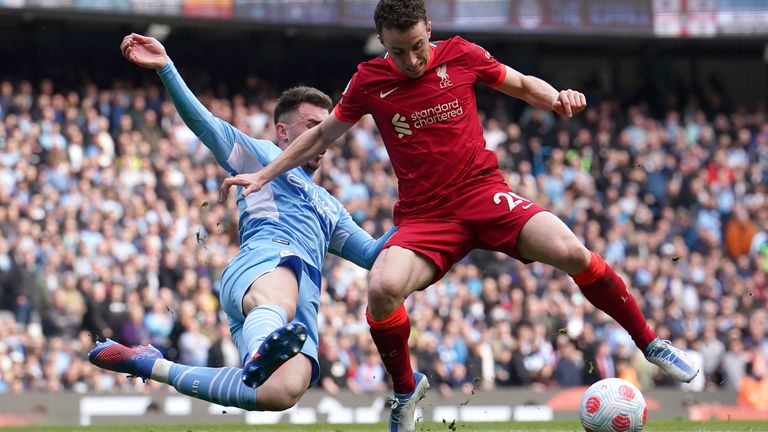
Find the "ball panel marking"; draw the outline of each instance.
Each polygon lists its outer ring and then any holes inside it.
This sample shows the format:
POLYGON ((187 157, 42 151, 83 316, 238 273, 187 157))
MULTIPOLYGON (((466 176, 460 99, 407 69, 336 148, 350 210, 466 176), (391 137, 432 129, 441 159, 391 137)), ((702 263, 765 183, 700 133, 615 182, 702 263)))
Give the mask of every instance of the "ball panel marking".
POLYGON ((633 389, 626 385, 621 385, 619 388, 619 394, 628 400, 633 400, 635 397, 635 393, 633 389))
POLYGON ((600 399, 596 396, 591 396, 587 401, 585 406, 588 413, 593 414, 597 412, 599 410, 600 406, 600 399))
POLYGON ((625 414, 621 414, 614 417, 612 421, 612 427, 614 431, 619 432, 623 432, 628 430, 631 424, 631 421, 628 416, 624 415, 625 414))

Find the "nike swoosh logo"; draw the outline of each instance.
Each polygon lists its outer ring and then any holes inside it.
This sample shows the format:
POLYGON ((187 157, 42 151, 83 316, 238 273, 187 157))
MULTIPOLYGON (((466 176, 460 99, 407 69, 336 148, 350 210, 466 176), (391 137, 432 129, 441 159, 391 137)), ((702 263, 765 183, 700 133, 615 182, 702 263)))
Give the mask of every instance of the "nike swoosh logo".
POLYGON ((396 87, 386 92, 380 92, 380 98, 382 98, 382 99, 386 97, 393 92, 399 88, 400 87, 396 87))

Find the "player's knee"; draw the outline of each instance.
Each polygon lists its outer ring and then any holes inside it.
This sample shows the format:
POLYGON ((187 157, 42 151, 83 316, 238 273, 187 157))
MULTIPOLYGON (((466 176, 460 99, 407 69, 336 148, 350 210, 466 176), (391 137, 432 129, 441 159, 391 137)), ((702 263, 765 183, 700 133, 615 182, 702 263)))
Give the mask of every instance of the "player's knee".
POLYGON ((561 247, 561 252, 562 260, 568 269, 582 270, 588 267, 590 260, 590 253, 588 249, 577 240, 575 238, 564 241, 561 247))
POLYGON ((269 295, 254 289, 250 289, 243 297, 243 307, 244 311, 249 311, 260 306, 276 306, 284 310, 286 313, 288 321, 290 321, 294 319, 296 308, 296 299, 290 296, 269 295))
POLYGON ((284 403, 287 406, 283 409, 287 409, 294 406, 300 399, 304 394, 306 390, 306 386, 303 387, 299 385, 294 384, 286 386, 286 391, 284 403))
POLYGON ((269 399, 262 404, 262 409, 272 411, 281 411, 289 409, 296 405, 305 392, 306 387, 302 388, 291 383, 281 383, 279 390, 271 392, 269 399))
POLYGON ((272 411, 283 411, 292 408, 298 402, 298 398, 294 398, 287 394, 285 394, 276 400, 275 400, 271 408, 272 411))
POLYGON ((589 250, 584 246, 574 237, 569 236, 555 240, 547 246, 548 254, 552 259, 552 264, 561 269, 571 274, 579 272, 588 266, 590 257, 589 250))
POLYGON ((286 311, 287 317, 287 321, 291 321, 294 319, 296 311, 296 301, 290 300, 275 300, 273 304, 281 308, 286 311))
POLYGON ((369 297, 371 301, 382 301, 390 299, 394 297, 398 297, 402 295, 403 285, 398 279, 398 278, 383 272, 378 272, 374 273, 371 273, 369 281, 369 297))

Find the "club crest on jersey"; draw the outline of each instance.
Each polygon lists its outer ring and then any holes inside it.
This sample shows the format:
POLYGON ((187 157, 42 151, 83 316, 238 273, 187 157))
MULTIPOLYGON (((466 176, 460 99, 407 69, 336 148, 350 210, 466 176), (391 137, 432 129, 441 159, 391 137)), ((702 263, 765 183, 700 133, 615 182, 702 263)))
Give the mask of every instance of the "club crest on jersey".
POLYGON ((438 67, 436 71, 437 76, 441 79, 439 86, 442 90, 447 87, 452 86, 452 83, 447 72, 447 63, 438 67))

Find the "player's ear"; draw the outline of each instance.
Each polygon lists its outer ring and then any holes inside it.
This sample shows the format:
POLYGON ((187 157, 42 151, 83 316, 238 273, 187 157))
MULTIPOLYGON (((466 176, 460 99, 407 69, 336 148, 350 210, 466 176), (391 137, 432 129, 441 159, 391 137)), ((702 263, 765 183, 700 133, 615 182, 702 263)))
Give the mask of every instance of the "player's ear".
POLYGON ((278 122, 275 126, 275 130, 278 141, 278 144, 281 148, 285 142, 286 144, 289 140, 287 128, 286 124, 278 122))
POLYGON ((431 21, 427 21, 426 28, 428 39, 432 37, 431 36, 432 26, 431 21))

